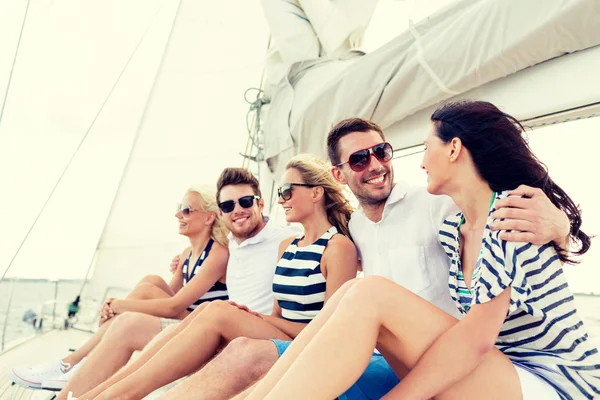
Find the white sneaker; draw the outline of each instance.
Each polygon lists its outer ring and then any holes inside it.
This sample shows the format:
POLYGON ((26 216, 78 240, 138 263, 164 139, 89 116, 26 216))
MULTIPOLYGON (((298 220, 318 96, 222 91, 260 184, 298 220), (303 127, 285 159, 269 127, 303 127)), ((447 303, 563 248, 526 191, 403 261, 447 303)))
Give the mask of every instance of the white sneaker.
POLYGON ((70 369, 70 364, 66 363, 59 359, 59 360, 31 368, 26 367, 14 368, 8 373, 11 380, 22 387, 33 389, 40 389, 43 381, 47 379, 58 377, 66 372, 69 367, 70 369))
POLYGON ((82 362, 81 362, 72 367, 67 373, 63 374, 58 377, 48 378, 50 379, 44 379, 41 384, 41 388, 45 390, 50 390, 59 391, 63 389, 66 385, 69 380, 81 366, 82 362))

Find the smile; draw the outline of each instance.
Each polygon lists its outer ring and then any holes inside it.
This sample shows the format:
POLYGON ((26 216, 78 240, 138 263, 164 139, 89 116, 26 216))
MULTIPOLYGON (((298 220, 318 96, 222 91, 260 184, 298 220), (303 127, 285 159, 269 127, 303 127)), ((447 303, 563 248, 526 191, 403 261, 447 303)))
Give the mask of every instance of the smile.
POLYGON ((367 184, 374 184, 374 185, 383 183, 385 180, 386 174, 385 174, 378 177, 372 178, 366 181, 367 184))

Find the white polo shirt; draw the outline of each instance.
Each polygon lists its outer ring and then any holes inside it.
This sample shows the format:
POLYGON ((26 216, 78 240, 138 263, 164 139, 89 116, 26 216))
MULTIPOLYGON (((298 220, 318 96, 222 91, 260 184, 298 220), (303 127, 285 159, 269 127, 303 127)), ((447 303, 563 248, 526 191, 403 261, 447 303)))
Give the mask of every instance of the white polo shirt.
POLYGON ((279 244, 285 239, 298 234, 297 230, 290 227, 280 227, 275 225, 265 217, 266 226, 256 235, 247 239, 241 243, 237 243, 231 234, 229 234, 229 258, 227 266, 226 281, 230 300, 247 306, 252 310, 264 314, 271 314, 274 300, 272 289, 274 275, 278 259, 279 244))
POLYGON ((445 218, 458 212, 458 208, 448 196, 435 196, 428 193, 425 188, 411 187, 403 182, 397 182, 385 204, 381 220, 375 223, 367 218, 360 207, 353 213, 349 225, 350 232, 361 255, 362 265, 365 276, 374 275, 382 276, 392 280, 432 303, 452 315, 459 317, 458 311, 451 298, 448 287, 448 279, 450 260, 439 242, 438 233, 445 218))

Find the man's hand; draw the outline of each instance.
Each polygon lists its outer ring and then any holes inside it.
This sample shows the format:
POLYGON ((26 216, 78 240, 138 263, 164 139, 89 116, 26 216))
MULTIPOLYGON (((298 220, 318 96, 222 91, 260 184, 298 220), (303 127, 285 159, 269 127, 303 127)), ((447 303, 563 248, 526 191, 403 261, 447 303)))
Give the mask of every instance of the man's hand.
POLYGON ((179 265, 180 259, 180 255, 176 255, 172 260, 170 265, 169 268, 170 272, 173 274, 176 272, 179 265))
POLYGON ((232 301, 228 301, 229 304, 239 309, 247 312, 258 317, 262 318, 261 314, 258 313, 249 309, 247 306, 240 304, 235 303, 237 302, 232 301))
POLYGON ((542 245, 552 241, 567 251, 569 246, 570 222, 566 214, 555 206, 541 189, 522 185, 515 190, 509 192, 510 196, 498 201, 496 205, 496 210, 491 217, 497 220, 491 225, 491 230, 512 230, 512 232, 501 232, 500 238, 507 241, 518 242, 528 242, 538 245, 542 245), (505 219, 503 222, 498 219, 505 219))

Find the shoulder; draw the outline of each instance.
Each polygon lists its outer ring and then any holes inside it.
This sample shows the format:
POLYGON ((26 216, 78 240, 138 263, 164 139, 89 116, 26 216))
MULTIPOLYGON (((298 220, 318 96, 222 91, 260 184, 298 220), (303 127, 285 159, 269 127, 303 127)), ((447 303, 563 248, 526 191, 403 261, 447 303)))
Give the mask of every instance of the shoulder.
POLYGON ((355 209, 352 213, 348 223, 348 228, 353 236, 355 235, 356 231, 356 229, 360 229, 361 224, 363 224, 366 217, 364 216, 363 212, 359 209, 355 209))
POLYGON ((191 246, 187 246, 180 254, 180 263, 183 263, 190 253, 191 251, 191 246))
POLYGON ((511 270, 516 267, 528 269, 536 269, 542 267, 546 267, 556 262, 558 267, 562 268, 558 254, 554 248, 552 242, 542 245, 533 244, 528 242, 514 242, 501 239, 499 235, 503 231, 493 231, 486 229, 487 231, 484 237, 486 243, 483 255, 489 261, 491 260, 498 261, 492 264, 498 264, 504 268, 511 270))
POLYGON ((224 264, 226 264, 228 260, 229 256, 229 249, 226 247, 220 244, 215 241, 212 246, 208 255, 207 259, 215 260, 217 262, 221 262, 224 264))
POLYGON ((228 256, 229 254, 229 249, 221 244, 215 241, 214 241, 210 250, 209 254, 222 255, 228 256))
POLYGON ((357 250, 355 245, 350 238, 340 233, 341 234, 336 234, 329 239, 328 243, 323 255, 328 258, 332 257, 336 257, 357 255, 357 250))
POLYGON ((296 235, 292 236, 289 236, 282 240, 279 245, 280 253, 283 253, 288 246, 296 239, 296 235))

